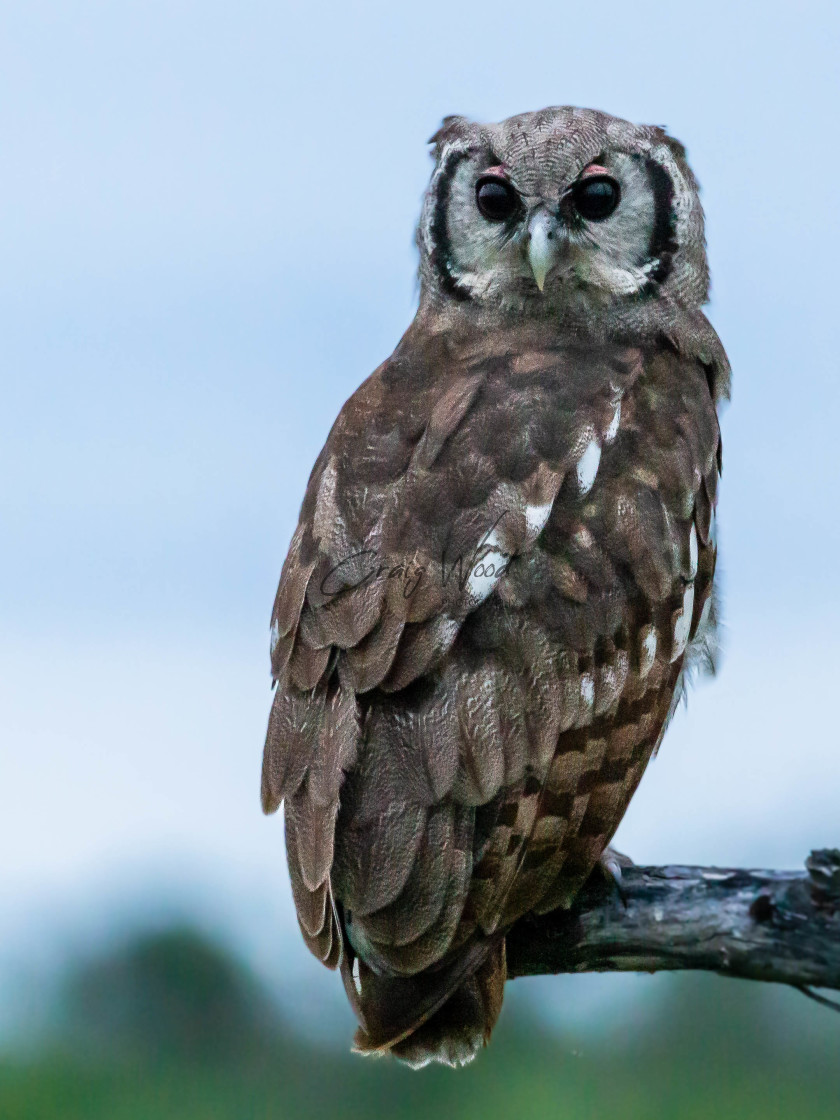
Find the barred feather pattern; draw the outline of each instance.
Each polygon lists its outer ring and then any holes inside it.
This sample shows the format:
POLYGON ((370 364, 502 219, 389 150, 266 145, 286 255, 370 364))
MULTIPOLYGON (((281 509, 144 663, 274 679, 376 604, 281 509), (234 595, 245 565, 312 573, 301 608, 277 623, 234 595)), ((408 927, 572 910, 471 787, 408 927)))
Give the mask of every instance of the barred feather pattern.
POLYGON ((287 857, 301 931, 312 952, 331 968, 341 963, 345 986, 361 1023, 356 1045, 363 1050, 390 1049, 409 1062, 466 1060, 489 1034, 502 1002, 505 930, 523 914, 569 905, 606 848, 662 736, 691 647, 709 641, 716 550, 713 522, 721 454, 716 402, 728 377, 727 358, 701 312, 685 312, 682 326, 641 345, 560 342, 548 324, 515 325, 492 332, 440 330, 421 314, 393 355, 346 403, 313 470, 272 614, 272 670, 277 683, 264 754, 262 797, 266 812, 285 802, 287 857))

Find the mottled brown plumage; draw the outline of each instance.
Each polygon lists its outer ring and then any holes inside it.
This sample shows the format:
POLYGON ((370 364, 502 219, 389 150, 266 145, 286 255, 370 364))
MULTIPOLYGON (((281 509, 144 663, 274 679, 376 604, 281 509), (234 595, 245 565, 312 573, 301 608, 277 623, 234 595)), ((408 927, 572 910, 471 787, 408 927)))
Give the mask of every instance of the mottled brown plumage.
POLYGON ((583 110, 554 109, 486 127, 451 118, 436 138, 437 162, 420 229, 422 293, 419 313, 394 353, 346 403, 313 470, 279 586, 272 619, 272 669, 277 685, 266 742, 262 794, 266 812, 284 802, 289 869, 302 934, 316 957, 341 971, 360 1022, 359 1049, 389 1049, 409 1062, 465 1062, 489 1036, 503 999, 505 930, 524 913, 568 905, 602 856, 663 733, 693 651, 702 653, 713 623, 714 510, 721 453, 716 405, 728 388, 727 358, 699 307, 707 294, 701 211, 681 147, 660 132, 583 110), (620 180, 625 233, 594 230, 564 208, 565 193, 595 160, 620 180), (476 182, 487 168, 502 169, 516 189, 522 212, 490 243, 475 203, 476 182), (532 276, 536 221, 557 230, 543 291, 532 276))

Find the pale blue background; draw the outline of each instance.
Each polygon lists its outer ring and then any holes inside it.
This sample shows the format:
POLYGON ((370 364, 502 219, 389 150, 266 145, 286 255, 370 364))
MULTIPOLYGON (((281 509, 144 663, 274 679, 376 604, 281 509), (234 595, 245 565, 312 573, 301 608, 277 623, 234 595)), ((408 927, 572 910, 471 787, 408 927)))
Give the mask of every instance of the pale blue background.
POLYGON ((492 119, 554 103, 579 103, 670 128, 686 144, 703 188, 715 292, 710 312, 733 360, 734 401, 724 420, 725 463, 721 518, 727 654, 719 680, 696 691, 645 780, 618 839, 637 860, 800 865, 810 846, 840 844, 840 758, 836 705, 840 690, 837 310, 840 251, 838 129, 838 9, 834 4, 517 3, 297 4, 239 2, 24 3, 0 5, 0 353, 0 516, 2 520, 0 678, 0 964, 7 975, 45 965, 124 922, 176 910, 229 930, 266 972, 338 997, 337 983, 300 949, 287 896, 280 819, 263 820, 257 806, 259 756, 268 703, 267 617, 309 468, 342 401, 391 350, 414 312, 413 228, 430 166, 425 142, 447 112, 492 119))

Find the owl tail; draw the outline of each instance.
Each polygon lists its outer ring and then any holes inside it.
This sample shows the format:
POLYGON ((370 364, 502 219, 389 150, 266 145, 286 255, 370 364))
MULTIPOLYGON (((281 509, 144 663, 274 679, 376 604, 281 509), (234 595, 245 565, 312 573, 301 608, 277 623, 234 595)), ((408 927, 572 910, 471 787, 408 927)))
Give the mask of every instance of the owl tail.
POLYGON ((389 1053, 415 1069, 434 1061, 455 1067, 467 1064, 488 1041, 501 1010, 506 971, 504 938, 470 946, 456 961, 437 971, 421 973, 413 977, 383 977, 371 972, 351 950, 343 956, 342 971, 349 998, 361 1024, 354 1039, 356 1052, 371 1054, 389 1053))

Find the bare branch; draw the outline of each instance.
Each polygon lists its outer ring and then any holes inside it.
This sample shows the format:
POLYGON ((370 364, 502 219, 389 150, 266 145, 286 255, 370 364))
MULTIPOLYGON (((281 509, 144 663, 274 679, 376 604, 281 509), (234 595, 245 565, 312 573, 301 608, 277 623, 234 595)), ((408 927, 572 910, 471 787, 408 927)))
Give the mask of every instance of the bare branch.
MULTIPOLYGON (((813 852, 802 872, 755 871, 674 866, 660 868, 631 866, 622 870, 622 898, 614 885, 592 879, 572 909, 520 920, 506 937, 509 977, 591 971, 707 970, 730 976, 789 984, 801 989, 824 988, 840 990, 840 849, 813 852)), ((830 1002, 805 990, 820 1002, 830 1002)))

